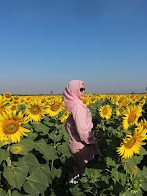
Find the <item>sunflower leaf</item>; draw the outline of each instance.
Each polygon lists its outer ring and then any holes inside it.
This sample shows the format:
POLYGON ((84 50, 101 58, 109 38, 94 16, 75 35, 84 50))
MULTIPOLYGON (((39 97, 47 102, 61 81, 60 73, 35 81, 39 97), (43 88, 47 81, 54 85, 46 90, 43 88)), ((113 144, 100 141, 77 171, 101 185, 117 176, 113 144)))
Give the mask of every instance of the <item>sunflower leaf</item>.
POLYGON ((40 152, 40 153, 44 155, 45 160, 50 160, 54 159, 54 160, 58 158, 56 149, 51 145, 49 145, 44 141, 46 140, 41 139, 40 140, 36 142, 35 150, 40 152))
POLYGON ((36 157, 32 154, 29 154, 25 156, 21 158, 20 157, 20 162, 25 162, 26 163, 28 167, 29 173, 35 172, 36 170, 36 168, 38 168, 40 164, 39 163, 36 157))
POLYGON ((50 133, 50 135, 53 139, 54 142, 58 142, 62 139, 63 135, 62 133, 58 132, 58 134, 54 133, 56 132, 51 132, 53 133, 50 133))
POLYGON ((23 187, 25 191, 26 192, 31 195, 35 195, 45 191, 47 189, 48 185, 47 177, 44 175, 41 174, 43 173, 38 173, 34 172, 36 173, 33 172, 30 176, 27 177, 27 181, 25 182, 23 187))
POLYGON ((10 151, 14 154, 19 154, 26 155, 33 149, 35 145, 34 142, 28 139, 24 139, 22 140, 18 143, 16 144, 12 144, 10 148, 10 151))
POLYGON ((25 181, 28 174, 28 168, 26 163, 24 162, 19 162, 17 166, 15 167, 11 165, 12 166, 7 166, 6 168, 6 165, 3 173, 3 174, 5 178, 8 182, 13 188, 17 188, 17 189, 21 190, 21 188, 24 183, 24 181, 25 181))
POLYGON ((107 156, 106 161, 108 167, 111 166, 113 167, 117 165, 116 164, 114 160, 112 158, 108 157, 107 156))
POLYGON ((38 122, 34 123, 36 122, 32 123, 32 125, 33 129, 37 132, 42 132, 47 134, 49 131, 49 127, 44 124, 40 122, 38 122))
POLYGON ((0 147, 0 163, 4 160, 6 160, 9 156, 10 155, 9 151, 8 151, 4 149, 1 149, 0 147))
POLYGON ((143 155, 147 155, 147 150, 141 146, 140 151, 140 153, 138 154, 145 156, 143 155))
POLYGON ((0 190, 0 196, 7 196, 8 195, 1 187, 0 190))
POLYGON ((70 157, 71 155, 70 151, 69 153, 69 148, 67 142, 63 142, 62 144, 57 146, 57 150, 63 155, 67 157, 70 157))
POLYGON ((61 177, 62 171, 59 167, 59 169, 56 169, 54 166, 51 170, 51 175, 52 179, 57 178, 55 177, 60 178, 61 177))
POLYGON ((39 173, 46 176, 49 184, 53 183, 52 182, 51 176, 51 172, 48 164, 41 164, 37 169, 39 170, 35 172, 38 173, 39 173))
POLYGON ((19 193, 18 190, 13 190, 12 195, 13 196, 23 196, 23 194, 19 193))

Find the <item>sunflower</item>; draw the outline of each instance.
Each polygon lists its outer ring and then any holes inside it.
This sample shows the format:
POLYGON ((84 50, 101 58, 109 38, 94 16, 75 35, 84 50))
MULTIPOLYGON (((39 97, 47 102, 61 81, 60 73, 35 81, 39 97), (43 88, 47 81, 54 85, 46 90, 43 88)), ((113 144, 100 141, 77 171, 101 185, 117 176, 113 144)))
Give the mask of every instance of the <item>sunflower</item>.
POLYGON ((28 118, 23 116, 22 113, 20 113, 17 115, 13 113, 13 115, 9 113, 3 112, 4 113, 0 114, 0 141, 7 140, 8 140, 12 143, 20 142, 21 135, 22 136, 27 136, 26 132, 30 132, 31 131, 21 126, 21 124, 26 124, 28 122, 28 118))
POLYGON ((39 122, 44 116, 47 112, 46 108, 47 109, 44 104, 42 104, 40 99, 32 99, 28 104, 25 111, 25 114, 29 116, 31 122, 32 121, 39 122))
POLYGON ((18 105, 16 104, 10 104, 10 105, 6 107, 6 111, 9 113, 11 113, 15 112, 15 114, 18 109, 18 105))
POLYGON ((125 159, 130 158, 135 154, 139 154, 141 146, 146 144, 146 143, 142 141, 146 139, 146 134, 143 130, 143 127, 137 127, 135 130, 134 134, 132 135, 127 135, 126 138, 124 138, 122 143, 120 147, 116 148, 118 149, 116 150, 119 155, 120 156, 125 159))
POLYGON ((12 95, 11 94, 10 92, 6 92, 3 94, 3 98, 6 100, 10 100, 12 95))
POLYGON ((119 106, 116 110, 116 116, 118 116, 124 113, 126 109, 124 106, 119 106))
POLYGON ((61 122, 65 122, 67 118, 68 118, 70 113, 67 111, 66 112, 65 111, 59 119, 61 122))
POLYGON ((105 106, 101 106, 99 110, 99 111, 101 118, 106 118, 107 120, 111 118, 112 112, 112 107, 111 109, 110 105, 103 105, 105 106))
POLYGON ((127 108, 126 107, 126 112, 124 114, 123 120, 122 125, 123 123, 123 127, 126 131, 128 129, 129 125, 136 125, 138 121, 138 119, 142 114, 142 107, 138 105, 134 105, 133 107, 132 105, 130 106, 127 108))
POLYGON ((1 94, 0 96, 0 113, 1 115, 3 111, 4 112, 6 110, 6 106, 8 102, 7 103, 6 98, 5 100, 1 94))
POLYGON ((59 113, 60 112, 64 109, 64 105, 63 101, 62 101, 59 99, 60 100, 56 99, 58 100, 55 99, 54 101, 49 103, 47 110, 47 114, 49 114, 49 116, 54 117, 52 116, 57 116, 59 113))

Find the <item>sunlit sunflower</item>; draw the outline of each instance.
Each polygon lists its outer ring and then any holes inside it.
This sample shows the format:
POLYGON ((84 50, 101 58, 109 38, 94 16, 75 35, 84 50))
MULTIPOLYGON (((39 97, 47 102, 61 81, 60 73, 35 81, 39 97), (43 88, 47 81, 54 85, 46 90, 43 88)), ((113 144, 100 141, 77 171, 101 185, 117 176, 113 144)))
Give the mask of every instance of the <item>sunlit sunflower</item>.
POLYGON ((6 98, 5 100, 1 94, 0 96, 0 113, 1 115, 3 111, 4 112, 6 110, 6 106, 8 102, 7 102, 6 98))
POLYGON ((6 100, 10 100, 12 95, 11 94, 10 92, 6 92, 3 94, 3 98, 6 100))
POLYGON ((142 130, 141 128, 141 130, 137 128, 136 127, 135 133, 132 135, 127 135, 125 139, 124 137, 122 144, 121 142, 121 146, 117 148, 117 151, 119 155, 120 156, 125 159, 129 159, 130 158, 135 154, 139 154, 141 146, 146 144, 146 143, 142 141, 145 140, 146 136, 146 135, 142 130))
POLYGON ((139 105, 143 107, 143 106, 145 103, 145 99, 143 98, 139 100, 139 105))
POLYGON ((53 116, 57 116, 59 113, 60 112, 64 109, 64 105, 63 101, 62 101, 59 99, 60 100, 56 99, 58 100, 55 99, 54 101, 49 103, 47 110, 47 114, 52 117, 53 116))
POLYGON ((6 140, 10 140, 12 144, 13 143, 20 142, 21 135, 22 136, 27 136, 26 132, 30 132, 31 131, 21 126, 22 124, 26 124, 28 122, 28 118, 23 116, 22 113, 20 113, 17 115, 5 113, 3 112, 4 113, 0 114, 0 141, 6 140))
POLYGON ((64 113, 63 114, 59 119, 61 122, 65 122, 67 118, 68 118, 70 113, 67 111, 64 113))
POLYGON ((90 103, 94 103, 98 100, 96 96, 92 96, 90 100, 90 103))
POLYGON ((99 110, 99 111, 101 118, 106 118, 107 120, 111 118, 112 112, 112 107, 111 109, 110 105, 103 105, 105 106, 101 106, 99 110))
POLYGON ((118 116, 124 113, 126 109, 124 106, 119 106, 116 110, 116 116, 118 116))
POLYGON ((82 100, 82 101, 84 104, 84 105, 88 106, 90 104, 90 100, 89 96, 85 95, 82 100))
POLYGON ((18 109, 18 105, 16 104, 11 104, 7 106, 6 105, 6 110, 8 113, 12 113, 15 112, 15 114, 18 109))
POLYGON ((142 124, 144 129, 147 129, 147 120, 146 119, 142 119, 144 120, 141 120, 141 124, 142 124))
POLYGON ((142 107, 138 105, 134 105, 133 107, 132 105, 130 106, 127 108, 126 107, 126 112, 124 114, 123 120, 122 125, 123 123, 123 127, 126 131, 128 129, 129 125, 133 125, 137 124, 138 120, 138 119, 142 114, 142 107))
POLYGON ((29 116, 30 120, 30 121, 39 122, 44 116, 47 112, 47 109, 44 104, 42 104, 40 99, 32 99, 28 104, 25 110, 25 114, 29 116))
POLYGON ((112 103, 116 105, 120 105, 118 104, 119 98, 119 96, 117 95, 113 95, 111 98, 112 103))

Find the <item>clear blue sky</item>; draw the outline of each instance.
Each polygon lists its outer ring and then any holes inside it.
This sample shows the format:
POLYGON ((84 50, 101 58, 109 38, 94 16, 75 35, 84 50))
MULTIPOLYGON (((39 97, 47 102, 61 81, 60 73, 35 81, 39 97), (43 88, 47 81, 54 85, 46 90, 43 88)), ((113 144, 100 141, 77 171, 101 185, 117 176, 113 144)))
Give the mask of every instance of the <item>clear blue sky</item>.
POLYGON ((75 79, 85 80, 86 93, 117 93, 146 92, 147 80, 147 0, 0 0, 0 93, 9 92, 13 94, 27 94, 50 93, 51 89, 54 93, 62 93, 64 88, 70 80, 75 79))

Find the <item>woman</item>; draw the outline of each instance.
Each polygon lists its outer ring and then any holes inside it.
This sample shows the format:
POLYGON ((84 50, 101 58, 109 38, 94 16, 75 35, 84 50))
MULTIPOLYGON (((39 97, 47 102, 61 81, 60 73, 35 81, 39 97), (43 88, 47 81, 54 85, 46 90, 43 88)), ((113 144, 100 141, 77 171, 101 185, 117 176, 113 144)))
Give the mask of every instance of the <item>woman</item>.
POLYGON ((99 153, 99 149, 96 144, 97 144, 97 139, 96 139, 92 130, 93 126, 92 120, 92 116, 90 110, 86 107, 82 101, 82 99, 84 95, 85 89, 84 82, 79 80, 73 80, 68 83, 68 84, 63 93, 63 98, 65 105, 66 109, 70 112, 70 114, 65 124, 65 129, 66 129, 70 136, 69 144, 69 148, 71 153, 74 157, 76 162, 79 174, 83 174, 86 164, 92 159, 93 155, 95 155, 99 153))

